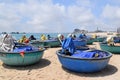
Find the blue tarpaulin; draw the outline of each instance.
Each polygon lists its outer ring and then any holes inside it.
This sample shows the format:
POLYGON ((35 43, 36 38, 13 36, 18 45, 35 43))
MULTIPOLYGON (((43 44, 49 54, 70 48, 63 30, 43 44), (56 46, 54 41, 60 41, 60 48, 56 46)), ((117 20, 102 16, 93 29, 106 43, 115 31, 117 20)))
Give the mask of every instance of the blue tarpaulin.
POLYGON ((113 38, 115 43, 120 43, 120 37, 115 37, 113 38))
POLYGON ((13 50, 13 52, 18 52, 25 51, 23 52, 31 51, 35 51, 36 49, 31 46, 21 46, 23 47, 18 47, 13 50))
POLYGON ((68 38, 64 40, 62 44, 62 48, 64 49, 62 49, 64 54, 66 54, 65 51, 67 50, 70 54, 70 55, 74 57, 85 58, 95 58, 93 57, 101 58, 106 56, 106 53, 102 51, 98 50, 76 50, 74 44, 73 40, 71 39, 73 38, 68 38))
POLYGON ((87 42, 84 40, 73 40, 74 44, 75 47, 84 46, 86 46, 87 42))
POLYGON ((67 50, 72 54, 70 55, 74 54, 75 50, 75 47, 73 41, 71 37, 70 37, 66 39, 65 39, 62 44, 63 51, 64 49, 67 50))
POLYGON ((94 57, 98 58, 101 58, 107 56, 105 52, 97 50, 92 50, 94 51, 76 51, 76 53, 72 55, 73 57, 82 58, 96 58, 94 57))

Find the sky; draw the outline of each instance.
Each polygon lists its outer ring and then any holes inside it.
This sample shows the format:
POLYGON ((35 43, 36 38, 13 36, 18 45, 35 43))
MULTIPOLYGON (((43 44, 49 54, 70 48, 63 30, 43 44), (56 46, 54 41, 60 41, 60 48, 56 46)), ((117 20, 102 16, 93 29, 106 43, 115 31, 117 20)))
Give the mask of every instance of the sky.
POLYGON ((116 31, 117 27, 120 27, 120 0, 0 0, 0 32, 26 32, 41 33, 68 32, 73 32, 74 29, 82 29, 90 31, 93 31, 97 29, 107 31, 116 31))

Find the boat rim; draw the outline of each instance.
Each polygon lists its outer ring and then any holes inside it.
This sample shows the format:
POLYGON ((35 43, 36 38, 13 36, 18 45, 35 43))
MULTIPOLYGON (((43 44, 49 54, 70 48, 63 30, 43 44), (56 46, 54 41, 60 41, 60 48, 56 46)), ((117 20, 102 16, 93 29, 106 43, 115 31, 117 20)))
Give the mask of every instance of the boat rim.
POLYGON ((63 50, 61 49, 59 50, 57 50, 56 53, 58 55, 65 58, 78 60, 100 60, 107 59, 111 57, 112 57, 112 53, 111 53, 107 51, 101 50, 99 51, 107 52, 109 55, 105 57, 101 58, 82 58, 74 57, 62 54, 59 53, 63 50))
MULTIPOLYGON (((41 49, 42 50, 38 49, 40 50, 31 51, 27 51, 23 52, 26 53, 24 54, 29 53, 27 54, 37 52, 41 52, 45 51, 45 48, 41 49)), ((4 54, 20 54, 20 52, 8 52, 0 51, 0 55, 1 53, 4 54)))
POLYGON ((101 41, 100 46, 103 46, 101 45, 105 46, 104 45, 110 47, 120 47, 120 46, 110 46, 106 44, 108 43, 102 43, 101 41))

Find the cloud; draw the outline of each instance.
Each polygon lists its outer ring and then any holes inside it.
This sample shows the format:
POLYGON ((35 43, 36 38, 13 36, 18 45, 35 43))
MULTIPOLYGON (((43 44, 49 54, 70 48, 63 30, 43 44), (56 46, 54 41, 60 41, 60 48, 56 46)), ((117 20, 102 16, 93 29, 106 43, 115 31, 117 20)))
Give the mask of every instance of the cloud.
POLYGON ((112 6, 108 4, 109 5, 106 5, 102 13, 101 18, 102 18, 105 23, 106 21, 106 24, 111 25, 108 27, 115 27, 113 28, 119 27, 120 23, 119 24, 120 18, 120 7, 118 6, 112 6))
POLYGON ((27 32, 69 32, 73 30, 74 26, 74 25, 85 24, 90 23, 90 22, 93 18, 92 14, 91 14, 90 10, 88 10, 78 6, 72 6, 68 8, 65 7, 65 5, 53 4, 51 0, 44 0, 46 1, 38 0, 27 0, 23 2, 16 2, 12 1, 12 3, 6 1, 1 3, 0 2, 0 7, 1 9, 0 14, 3 18, 0 19, 1 23, 0 23, 3 29, 3 31, 19 31, 22 32, 22 31, 27 32), (8 30, 6 28, 6 27, 10 29, 8 30))
MULTIPOLYGON (((83 7, 79 6, 70 6, 68 9, 68 15, 70 19, 72 22, 73 23, 75 24, 73 25, 78 25, 79 28, 83 28, 83 27, 87 29, 87 27, 92 26, 94 24, 95 20, 95 18, 90 9, 88 8, 83 7)), ((93 28, 94 28, 94 27, 93 26, 93 28)))
POLYGON ((115 5, 119 6, 120 4, 120 0, 108 0, 109 4, 111 5, 115 5))
POLYGON ((111 6, 110 3, 103 8, 103 11, 101 15, 101 18, 97 19, 95 15, 92 10, 93 6, 96 6, 90 1, 92 0, 74 0, 76 1, 74 4, 67 6, 63 4, 57 3, 53 3, 53 0, 14 0, 1 0, 0 3, 0 22, 1 28, 0 32, 6 31, 7 32, 15 31, 22 32, 71 32, 76 28, 82 29, 95 30, 96 28, 96 26, 103 26, 116 25, 120 25, 119 20, 120 22, 120 7, 118 6, 111 6), (110 23, 112 24, 107 24, 110 23))
POLYGON ((112 19, 116 18, 120 18, 120 7, 116 6, 110 6, 109 4, 105 6, 104 11, 103 9, 102 17, 112 19))
POLYGON ((76 4, 79 6, 86 7, 88 8, 93 6, 90 4, 93 4, 89 1, 91 0, 76 0, 76 4))
POLYGON ((6 27, 12 28, 9 30, 16 30, 14 29, 27 32, 60 32, 64 31, 63 28, 64 27, 67 25, 64 23, 65 19, 64 6, 60 6, 56 4, 54 6, 50 0, 47 0, 41 3, 42 2, 30 0, 29 2, 29 0, 25 3, 17 3, 13 4, 9 3, 1 3, 0 8, 1 8, 0 15, 3 17, 0 19, 1 23, 0 23, 4 31, 9 31, 5 29, 7 28, 6 27))

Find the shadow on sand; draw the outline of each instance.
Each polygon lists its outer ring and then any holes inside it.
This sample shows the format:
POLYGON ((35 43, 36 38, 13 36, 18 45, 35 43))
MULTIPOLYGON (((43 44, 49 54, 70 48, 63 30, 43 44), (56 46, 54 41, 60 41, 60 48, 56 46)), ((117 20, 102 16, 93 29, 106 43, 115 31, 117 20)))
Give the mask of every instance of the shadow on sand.
POLYGON ((45 59, 41 59, 40 61, 34 64, 26 66, 9 66, 3 63, 2 66, 5 68, 11 69, 24 70, 30 70, 34 69, 43 68, 51 64, 51 62, 49 60, 45 59))
POLYGON ((98 72, 88 73, 83 73, 73 72, 67 69, 62 66, 63 70, 71 74, 79 76, 83 76, 86 77, 84 76, 89 77, 98 77, 102 76, 103 77, 104 76, 111 75, 117 72, 118 70, 115 66, 111 65, 107 65, 109 66, 105 66, 107 67, 102 70, 98 72))

